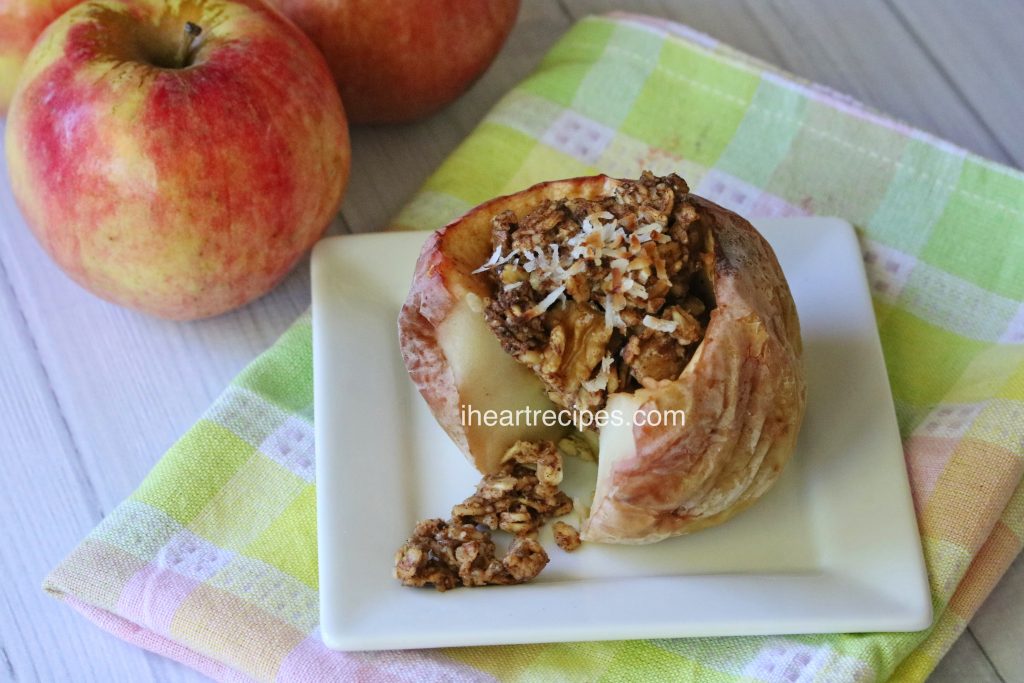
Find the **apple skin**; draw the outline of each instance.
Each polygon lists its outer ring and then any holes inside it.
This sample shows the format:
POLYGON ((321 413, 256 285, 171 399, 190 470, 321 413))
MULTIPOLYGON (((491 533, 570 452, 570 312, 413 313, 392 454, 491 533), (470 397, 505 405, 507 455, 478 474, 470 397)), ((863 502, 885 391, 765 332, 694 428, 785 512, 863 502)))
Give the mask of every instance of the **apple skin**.
POLYGON ((81 0, 0 0, 0 116, 4 115, 8 108, 24 62, 36 39, 54 19, 73 6, 81 0))
POLYGON ((312 0, 270 0, 311 37, 324 54, 335 78, 351 121, 355 123, 391 123, 412 121, 433 113, 462 94, 490 65, 513 27, 519 7, 518 0, 312 0))
POLYGON ((29 55, 10 110, 6 134, 7 160, 15 198, 40 244, 70 277, 102 298, 161 317, 192 320, 225 312, 264 294, 286 275, 335 217, 349 176, 350 146, 345 112, 322 55, 290 21, 259 0, 198 0, 166 5, 160 0, 94 0, 75 7, 49 26, 29 55), (186 20, 205 28, 187 68, 173 68, 186 20))

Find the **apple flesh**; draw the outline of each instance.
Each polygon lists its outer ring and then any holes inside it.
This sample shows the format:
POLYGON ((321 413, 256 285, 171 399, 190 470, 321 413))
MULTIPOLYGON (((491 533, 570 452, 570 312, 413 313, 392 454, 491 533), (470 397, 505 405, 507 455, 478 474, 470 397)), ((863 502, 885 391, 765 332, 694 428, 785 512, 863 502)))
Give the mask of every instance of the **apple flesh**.
MULTIPOLYGON (((720 524, 754 503, 773 485, 793 452, 806 401, 799 321, 789 288, 770 245, 745 219, 709 201, 690 195, 689 201, 699 211, 711 252, 709 279, 716 301, 703 339, 679 378, 629 392, 614 393, 607 398, 607 411, 622 415, 683 410, 685 423, 609 423, 599 429, 599 461, 593 504, 581 531, 584 540, 617 543, 648 543, 720 524)), ((482 402, 497 411, 550 406, 543 397, 543 382, 529 368, 508 356, 502 362, 493 356, 505 353, 484 319, 480 300, 492 295, 488 275, 473 272, 491 256, 491 217, 508 210, 521 217, 546 200, 607 197, 622 181, 600 176, 541 183, 519 193, 487 202, 438 231, 423 247, 409 294, 399 316, 400 346, 409 373, 436 418, 475 467, 485 474, 496 471, 502 452, 516 440, 557 439, 562 433, 510 428, 498 431, 462 420, 462 406, 482 402)))
POLYGON ((276 284, 318 238, 337 212, 349 174, 350 147, 344 110, 324 60, 307 38, 281 14, 257 0, 196 0, 168 5, 160 0, 95 0, 77 6, 52 23, 30 53, 10 110, 6 134, 6 152, 14 194, 30 228, 53 259, 75 281, 105 299, 166 318, 191 319, 217 315, 260 296, 276 284))
POLYGON ((79 0, 0 0, 0 116, 4 115, 8 108, 25 60, 35 41, 50 23, 64 12, 79 2, 79 0))
POLYGON ((514 25, 520 0, 302 0, 271 0, 310 37, 325 56, 337 83, 352 123, 391 123, 415 120, 433 113, 460 95, 491 63, 514 25))
MULTIPOLYGON (((465 277, 466 271, 444 262, 420 257, 413 286, 399 317, 400 344, 407 369, 441 425, 471 463, 484 473, 496 472, 506 451, 518 440, 559 440, 569 430, 557 425, 490 425, 482 419, 490 410, 496 415, 525 411, 557 409, 531 371, 506 353, 481 316, 482 297, 486 291, 475 278, 465 277)), ((438 232, 429 241, 422 254, 439 254, 444 236, 438 232)))

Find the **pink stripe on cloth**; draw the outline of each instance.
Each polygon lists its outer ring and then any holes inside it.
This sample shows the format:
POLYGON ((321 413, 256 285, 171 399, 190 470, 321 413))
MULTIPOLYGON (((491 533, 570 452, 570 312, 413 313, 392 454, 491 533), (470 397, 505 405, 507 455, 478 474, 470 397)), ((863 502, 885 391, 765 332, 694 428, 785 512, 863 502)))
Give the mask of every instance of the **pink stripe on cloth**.
POLYGON ((197 581, 149 563, 145 566, 130 579, 121 593, 120 599, 116 609, 119 615, 123 615, 143 628, 151 629, 154 634, 168 634, 175 614, 187 597, 201 584, 197 581))
POLYGON ((496 683, 494 677, 471 666, 455 661, 441 652, 429 650, 379 651, 344 653, 330 650, 323 644, 317 632, 304 640, 286 657, 276 677, 280 681, 345 681, 401 683, 496 683))
POLYGON ((213 679, 225 683, 255 683, 253 679, 215 660, 198 653, 191 649, 142 627, 135 623, 114 614, 81 601, 69 594, 64 594, 63 599, 76 610, 98 626, 115 636, 129 643, 184 664, 213 679))
MULTIPOLYGON (((355 680, 364 683, 491 683, 496 680, 488 674, 434 651, 370 652, 345 653, 328 649, 315 631, 287 655, 276 675, 276 680, 292 683, 313 683, 323 681, 355 680)), ((62 597, 71 606, 99 627, 126 642, 183 664, 214 680, 224 683, 257 683, 255 679, 179 643, 152 631, 130 620, 84 602, 66 593, 62 597)))
POLYGON ((905 441, 904 448, 915 506, 919 516, 945 470, 960 440, 952 438, 913 435, 905 441))

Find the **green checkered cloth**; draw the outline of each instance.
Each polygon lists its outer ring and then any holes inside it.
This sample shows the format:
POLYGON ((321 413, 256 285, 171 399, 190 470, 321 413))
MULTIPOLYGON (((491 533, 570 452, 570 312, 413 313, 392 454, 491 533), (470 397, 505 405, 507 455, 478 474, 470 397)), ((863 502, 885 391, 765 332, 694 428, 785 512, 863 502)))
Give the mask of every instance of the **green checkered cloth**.
POLYGON ((318 636, 313 469, 311 331, 305 316, 241 375, 191 431, 171 449, 132 497, 113 512, 48 578, 46 588, 119 636, 187 663, 220 680, 578 680, 821 681, 924 680, 1021 549, 1024 515, 1024 176, 867 110, 845 97, 805 83, 675 24, 644 17, 616 15, 582 20, 551 50, 535 73, 508 94, 431 178, 393 223, 399 229, 433 229, 483 200, 548 179, 596 173, 635 178, 642 169, 683 174, 698 193, 751 217, 820 214, 842 216, 857 226, 871 285, 930 575, 936 621, 923 632, 597 642, 379 653, 339 653, 326 650, 318 636))

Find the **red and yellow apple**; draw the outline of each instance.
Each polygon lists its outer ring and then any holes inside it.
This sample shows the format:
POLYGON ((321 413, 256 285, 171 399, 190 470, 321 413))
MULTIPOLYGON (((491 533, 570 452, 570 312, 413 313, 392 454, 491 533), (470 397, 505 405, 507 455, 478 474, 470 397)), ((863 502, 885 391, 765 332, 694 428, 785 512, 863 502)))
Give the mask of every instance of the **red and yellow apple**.
POLYGON ((51 22, 81 0, 0 0, 0 117, 6 113, 25 59, 37 38, 51 22))
POLYGON ((49 26, 30 53, 12 103, 6 133, 6 152, 14 195, 38 241, 70 277, 102 298, 162 317, 191 319, 215 315, 246 303, 273 288, 322 233, 338 209, 349 176, 350 150, 345 112, 325 61, 309 40, 285 17, 259 0, 91 0, 72 9, 49 26))
POLYGON ((306 33, 324 54, 335 78, 351 121, 355 123, 385 123, 409 121, 431 114, 463 93, 488 67, 505 41, 515 21, 520 0, 310 0, 271 0, 306 33))
MULTIPOLYGON (((703 339, 680 375, 607 395, 607 414, 627 417, 598 427, 599 462, 593 503, 581 529, 584 540, 611 543, 649 543, 723 523, 754 503, 775 483, 794 450, 807 401, 799 320, 790 289, 772 248, 750 223, 735 213, 689 193, 686 203, 698 218, 708 250, 700 280, 713 307, 703 339), (631 421, 634 415, 680 411, 686 423, 631 421)), ((508 354, 484 317, 484 301, 496 296, 494 281, 478 267, 492 254, 493 218, 511 212, 521 219, 544 202, 610 197, 628 182, 599 175, 541 183, 520 192, 483 203, 436 232, 422 247, 407 299, 399 315, 400 347, 408 372, 441 426, 481 474, 496 472, 507 449, 520 440, 557 439, 570 430, 549 422, 493 425, 462 419, 465 405, 483 413, 518 415, 572 408, 556 401, 535 369, 508 354)), ((582 353, 563 333, 559 358, 582 353)))

